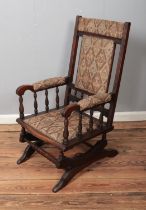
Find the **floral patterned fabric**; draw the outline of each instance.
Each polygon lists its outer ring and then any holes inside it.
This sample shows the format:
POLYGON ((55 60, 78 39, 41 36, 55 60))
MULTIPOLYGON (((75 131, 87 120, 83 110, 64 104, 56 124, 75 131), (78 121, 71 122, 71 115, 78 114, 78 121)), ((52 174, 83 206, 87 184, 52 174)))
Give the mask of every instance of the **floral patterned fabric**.
POLYGON ((111 94, 105 93, 101 93, 101 94, 90 96, 86 98, 79 101, 78 104, 79 106, 80 104, 80 110, 82 111, 86 109, 92 108, 94 106, 99 105, 105 102, 107 102, 111 100, 111 94))
POLYGON ((82 16, 79 20, 78 30, 81 31, 96 33, 101 35, 114 37, 115 38, 122 38, 123 31, 124 25, 124 23, 113 21, 97 19, 82 18, 82 16))
POLYGON ((112 40, 102 39, 95 37, 87 36, 83 36, 81 46, 79 61, 78 70, 76 79, 75 83, 75 87, 85 90, 92 93, 97 94, 102 91, 102 93, 106 92, 108 81, 109 76, 111 71, 112 59, 114 51, 114 44, 112 40))
POLYGON ((51 78, 44 80, 39 81, 33 84, 33 87, 35 91, 36 91, 48 88, 55 86, 57 86, 65 84, 66 77, 53 77, 55 78, 51 78))
MULTIPOLYGON (((61 109, 59 110, 50 111, 50 112, 35 116, 31 117, 27 119, 24 119, 24 122, 29 125, 33 128, 52 139, 53 140, 59 143, 63 143, 63 138, 64 122, 64 118, 61 114, 62 109, 61 111, 61 109)), ((75 137, 78 130, 79 115, 78 112, 73 112, 69 118, 69 140, 75 137)), ((87 130, 89 127, 89 116, 87 116, 83 115, 82 122, 82 132, 83 134, 87 132, 87 130)), ((96 128, 96 123, 94 119, 94 127, 92 128, 96 128)))

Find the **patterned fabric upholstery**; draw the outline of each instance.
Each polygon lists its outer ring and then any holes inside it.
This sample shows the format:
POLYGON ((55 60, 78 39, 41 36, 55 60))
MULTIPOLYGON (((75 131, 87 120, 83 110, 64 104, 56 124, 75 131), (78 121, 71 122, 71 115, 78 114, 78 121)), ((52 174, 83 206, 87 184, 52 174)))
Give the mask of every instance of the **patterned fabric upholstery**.
POLYGON ((75 83, 75 87, 85 90, 92 93, 97 94, 100 92, 106 92, 109 77, 112 63, 112 58, 114 50, 114 44, 112 40, 102 39, 95 37, 87 36, 83 36, 80 53, 78 69, 77 76, 75 83))
POLYGON ((44 80, 39 81, 33 84, 33 87, 35 91, 41 90, 47 88, 54 87, 52 86, 57 86, 65 84, 65 82, 66 78, 64 77, 53 77, 55 78, 51 78, 44 80))
POLYGON ((107 102, 111 100, 111 95, 107 93, 103 93, 101 94, 90 96, 86 98, 79 101, 78 103, 80 106, 80 110, 82 111, 86 109, 91 108, 94 106, 99 105, 105 102, 107 102))
POLYGON ((113 21, 104 20, 96 19, 82 18, 82 16, 79 20, 78 30, 81 31, 96 33, 101 35, 114 37, 115 38, 122 38, 123 31, 124 25, 124 23, 113 21))
MULTIPOLYGON (((64 118, 61 114, 61 110, 57 110, 53 111, 50 111, 50 112, 35 116, 32 117, 27 119, 24 119, 24 122, 43 134, 47 136, 53 140, 59 143, 63 143, 63 138, 64 122, 64 118)), ((75 137, 78 129, 79 114, 77 112, 73 112, 69 118, 69 140, 75 137)), ((87 132, 87 130, 89 127, 89 117, 84 115, 83 114, 82 123, 83 126, 82 129, 83 134, 87 132)), ((92 128, 96 128, 96 125, 94 120, 94 127, 92 128)))

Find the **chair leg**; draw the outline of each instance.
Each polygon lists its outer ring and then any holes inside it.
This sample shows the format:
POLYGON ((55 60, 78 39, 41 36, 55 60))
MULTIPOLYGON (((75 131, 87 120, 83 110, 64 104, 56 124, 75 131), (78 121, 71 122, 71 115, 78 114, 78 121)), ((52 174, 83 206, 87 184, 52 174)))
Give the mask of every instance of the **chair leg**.
POLYGON ((108 157, 113 157, 117 155, 119 153, 115 150, 110 149, 104 149, 104 148, 106 145, 106 141, 102 140, 99 142, 97 142, 93 148, 89 149, 86 153, 78 155, 75 155, 72 159, 71 157, 70 163, 71 167, 69 167, 69 159, 68 162, 68 166, 66 166, 65 171, 63 175, 57 184, 53 187, 52 191, 55 192, 57 192, 67 185, 70 180, 80 171, 84 168, 91 164, 92 163, 103 158, 108 157))
MULTIPOLYGON (((32 147, 33 146, 28 145, 27 146, 24 151, 21 157, 17 160, 17 164, 20 164, 24 162, 29 159, 31 159, 29 158, 33 155, 35 151, 32 147)), ((43 145, 45 143, 41 141, 39 142, 40 141, 34 143, 34 144, 39 147, 43 145)))

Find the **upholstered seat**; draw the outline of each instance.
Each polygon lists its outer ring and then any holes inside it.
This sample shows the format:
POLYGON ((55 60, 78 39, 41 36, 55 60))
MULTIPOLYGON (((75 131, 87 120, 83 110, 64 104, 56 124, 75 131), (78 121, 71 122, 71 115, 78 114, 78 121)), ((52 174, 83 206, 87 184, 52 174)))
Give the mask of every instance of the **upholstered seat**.
MULTIPOLYGON (((64 122, 64 118, 61 113, 62 110, 60 109, 58 110, 50 111, 50 112, 37 115, 38 116, 33 116, 24 120, 25 123, 29 125, 34 129, 39 132, 45 135, 55 141, 59 143, 63 143, 63 138, 64 122)), ((76 136, 78 129, 79 114, 78 112, 74 111, 69 118, 69 124, 68 128, 69 132, 69 137, 68 139, 70 140, 76 137, 76 136)), ((89 115, 83 115, 82 122, 82 133, 84 134, 88 131, 89 127, 89 115)), ((97 121, 95 119, 94 122, 94 127, 92 128, 96 129, 97 125, 97 121)))
MULTIPOLYGON (((24 118, 23 122, 31 127, 40 133, 43 134, 48 137, 52 140, 62 144, 63 142, 64 121, 64 117, 62 115, 64 109, 60 109, 58 110, 50 110, 49 112, 45 113, 41 113, 38 115, 29 116, 25 118, 24 118)), ((111 95, 107 93, 102 93, 97 95, 93 95, 81 100, 77 103, 79 106, 81 111, 88 109, 95 106, 95 105, 105 103, 111 100, 111 95)), ((75 111, 74 110, 68 119, 69 120, 69 124, 68 128, 69 134, 68 141, 77 137, 78 127, 79 116, 79 112, 75 111)), ((88 133, 89 127, 90 116, 88 114, 84 113, 83 112, 82 123, 82 134, 88 133)), ((93 130, 97 128, 98 124, 96 119, 94 117, 93 124, 93 130)))

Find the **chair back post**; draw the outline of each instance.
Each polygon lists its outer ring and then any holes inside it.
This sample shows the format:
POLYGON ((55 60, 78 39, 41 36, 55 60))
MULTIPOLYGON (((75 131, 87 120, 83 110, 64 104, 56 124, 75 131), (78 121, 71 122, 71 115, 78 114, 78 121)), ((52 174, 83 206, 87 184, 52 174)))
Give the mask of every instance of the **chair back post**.
POLYGON ((69 70, 68 75, 70 79, 68 84, 67 85, 66 89, 65 96, 64 104, 65 106, 69 104, 69 96, 71 92, 71 89, 70 84, 72 83, 74 72, 76 58, 78 45, 79 37, 78 33, 78 29, 79 19, 81 16, 76 16, 76 19, 74 33, 72 47, 71 53, 69 66, 69 70))
POLYGON ((116 72, 114 80, 113 89, 112 94, 113 92, 113 98, 110 104, 110 106, 108 118, 107 124, 109 128, 112 125, 115 111, 116 107, 117 101, 120 85, 123 69, 124 63, 126 52, 128 41, 130 28, 131 24, 130 22, 126 22, 124 25, 123 36, 122 35, 122 40, 120 48, 119 56, 117 65, 116 72))

